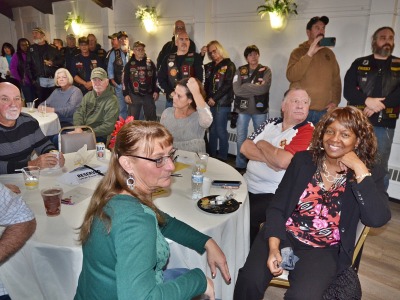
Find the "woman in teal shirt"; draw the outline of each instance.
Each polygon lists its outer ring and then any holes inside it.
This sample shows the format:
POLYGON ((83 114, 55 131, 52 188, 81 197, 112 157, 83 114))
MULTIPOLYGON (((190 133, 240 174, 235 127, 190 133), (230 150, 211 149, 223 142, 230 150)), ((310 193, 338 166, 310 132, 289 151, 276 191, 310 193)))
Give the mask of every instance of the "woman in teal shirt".
POLYGON ((152 201, 151 195, 156 189, 168 187, 171 182, 171 175, 174 170, 173 158, 175 151, 172 146, 174 137, 163 126, 156 122, 133 121, 122 127, 116 138, 115 146, 112 152, 108 171, 93 195, 80 230, 80 240, 83 250, 83 264, 75 299, 169 299, 190 299, 201 294, 206 294, 210 299, 214 299, 214 289, 212 280, 206 277, 200 269, 193 269, 170 281, 164 281, 163 271, 169 256, 169 247, 165 237, 173 240, 202 254, 207 250, 207 257, 213 277, 218 267, 227 283, 231 280, 225 256, 215 241, 184 223, 158 210, 152 201))

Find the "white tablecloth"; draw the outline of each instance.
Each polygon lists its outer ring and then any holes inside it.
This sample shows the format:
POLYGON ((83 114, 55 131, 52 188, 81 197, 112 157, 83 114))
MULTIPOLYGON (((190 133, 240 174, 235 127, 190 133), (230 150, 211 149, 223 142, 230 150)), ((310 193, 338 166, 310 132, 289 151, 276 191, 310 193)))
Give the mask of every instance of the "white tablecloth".
POLYGON ((46 113, 46 116, 42 116, 38 111, 36 108, 34 112, 30 112, 29 113, 28 108, 24 107, 23 106, 22 111, 23 112, 30 115, 36 119, 39 123, 39 125, 44 135, 49 136, 57 134, 61 128, 58 116, 56 113, 46 113))
MULTIPOLYGON (((17 183, 22 189, 23 197, 35 213, 37 221, 37 229, 34 235, 20 251, 0 267, 0 278, 9 292, 12 299, 43 299, 56 300, 61 299, 70 300, 74 296, 82 263, 82 256, 81 247, 77 243, 77 229, 81 224, 89 201, 89 197, 72 206, 62 205, 61 215, 56 217, 47 217, 40 194, 40 189, 56 184, 62 186, 65 194, 77 187, 60 184, 55 178, 61 174, 54 173, 41 176, 39 190, 31 191, 25 191, 21 174, 5 175, 0 176, 0 181, 4 183, 17 183)), ((249 250, 249 207, 247 199, 247 187, 241 175, 229 165, 211 158, 205 175, 213 179, 240 180, 244 183, 236 192, 235 199, 243 203, 236 212, 225 215, 214 215, 201 211, 190 197, 191 193, 191 167, 178 171, 183 177, 174 178, 170 193, 160 196, 155 200, 158 207, 169 214, 189 224, 200 231, 213 237, 223 250, 227 258, 233 282, 229 286, 224 282, 219 272, 214 282, 217 297, 226 300, 232 299, 233 292, 238 270, 244 263, 249 250)), ((201 255, 176 243, 170 242, 171 254, 168 268, 181 267, 193 268, 198 266, 210 277, 210 271, 206 261, 206 255, 201 255)), ((78 186, 94 190, 100 177, 96 177, 78 186)), ((66 167, 69 171, 73 169, 73 154, 66 154, 66 167)), ((192 158, 194 153, 178 151, 181 159, 192 158)), ((225 194, 225 190, 211 187, 211 194, 225 194)), ((98 161, 94 158, 90 166, 104 165, 108 162, 98 161)))

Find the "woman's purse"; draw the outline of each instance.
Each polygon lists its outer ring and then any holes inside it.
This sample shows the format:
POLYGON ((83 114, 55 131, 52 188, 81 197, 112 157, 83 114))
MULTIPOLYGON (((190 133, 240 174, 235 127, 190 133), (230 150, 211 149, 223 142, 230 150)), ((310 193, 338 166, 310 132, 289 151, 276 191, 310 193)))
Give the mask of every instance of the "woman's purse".
POLYGON ((340 273, 337 276, 324 293, 323 298, 325 300, 361 300, 362 293, 361 289, 361 285, 359 280, 358 275, 351 265, 350 267, 344 270, 340 273))

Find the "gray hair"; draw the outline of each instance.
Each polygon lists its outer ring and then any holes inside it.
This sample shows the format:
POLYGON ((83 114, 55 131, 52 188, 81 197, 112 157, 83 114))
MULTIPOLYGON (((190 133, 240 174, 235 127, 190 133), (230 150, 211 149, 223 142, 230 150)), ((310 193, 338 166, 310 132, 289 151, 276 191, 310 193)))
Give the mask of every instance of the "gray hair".
POLYGON ((57 82, 57 76, 61 73, 65 73, 68 79, 69 84, 73 85, 73 78, 69 71, 67 69, 63 68, 60 68, 56 70, 54 77, 54 82, 56 86, 59 86, 57 82))

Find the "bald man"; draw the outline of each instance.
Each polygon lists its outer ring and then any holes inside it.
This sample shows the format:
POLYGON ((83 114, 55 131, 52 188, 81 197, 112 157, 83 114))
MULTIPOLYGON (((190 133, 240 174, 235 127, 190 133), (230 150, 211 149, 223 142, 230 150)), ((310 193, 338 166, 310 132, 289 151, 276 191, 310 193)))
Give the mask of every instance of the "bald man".
MULTIPOLYGON (((161 64, 165 57, 172 53, 176 53, 177 51, 177 47, 175 41, 175 36, 182 32, 186 32, 186 30, 185 23, 181 20, 177 20, 174 25, 173 34, 172 40, 168 42, 164 45, 157 58, 157 70, 160 68, 161 64)), ((192 53, 196 52, 196 46, 193 40, 190 39, 190 41, 189 52, 193 52, 192 53)))
POLYGON ((14 85, 8 82, 4 82, 0 84, 0 174, 4 174, 15 173, 15 170, 28 166, 37 166, 41 168, 53 168, 59 161, 61 168, 65 162, 62 152, 58 161, 55 155, 47 152, 57 149, 42 132, 36 119, 29 115, 21 112, 22 100, 19 89, 14 85), (39 157, 32 160, 31 156, 34 150, 39 157))

